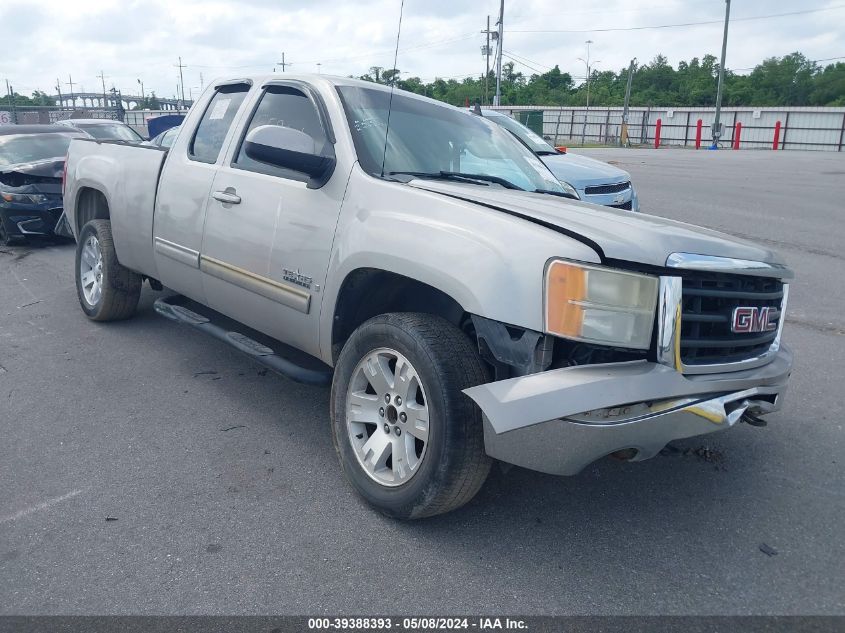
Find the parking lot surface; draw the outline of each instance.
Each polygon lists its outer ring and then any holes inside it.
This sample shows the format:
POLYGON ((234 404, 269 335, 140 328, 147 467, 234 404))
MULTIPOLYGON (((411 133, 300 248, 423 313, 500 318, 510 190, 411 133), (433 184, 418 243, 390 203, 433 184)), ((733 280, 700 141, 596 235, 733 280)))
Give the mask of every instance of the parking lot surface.
POLYGON ((0 614, 399 614, 500 613, 539 614, 845 614, 845 481, 842 401, 845 352, 845 156, 836 153, 696 151, 668 150, 583 150, 632 172, 645 212, 715 228, 781 250, 795 270, 784 340, 796 351, 797 361, 784 410, 769 416, 767 428, 740 425, 730 432, 682 442, 666 454, 635 465, 603 459, 572 478, 558 478, 515 468, 504 474, 497 467, 481 492, 467 507, 448 515, 411 523, 392 522, 362 505, 342 477, 329 434, 328 389, 301 386, 263 370, 222 344, 154 315, 149 288, 134 321, 101 325, 87 321, 78 307, 73 278, 73 245, 65 244, 0 249, 0 614))

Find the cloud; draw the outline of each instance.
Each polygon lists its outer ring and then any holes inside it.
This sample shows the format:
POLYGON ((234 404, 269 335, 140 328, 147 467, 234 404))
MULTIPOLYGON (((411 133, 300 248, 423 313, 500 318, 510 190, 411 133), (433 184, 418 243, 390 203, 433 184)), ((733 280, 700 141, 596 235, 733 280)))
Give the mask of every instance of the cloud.
MULTIPOLYGON (((186 93, 217 76, 270 72, 283 53, 294 72, 322 72, 342 75, 366 73, 370 66, 392 67, 400 0, 343 1, 339 0, 189 0, 99 1, 95 3, 68 3, 62 0, 7 4, 0 12, 0 22, 4 27, 4 52, 0 60, 0 79, 8 78, 22 94, 38 88, 52 92, 58 77, 65 83, 70 73, 74 82, 90 91, 101 89, 100 70, 124 93, 137 92, 137 79, 144 81, 145 89, 166 97, 175 94, 178 79, 177 58, 183 59, 186 93)), ((576 59, 585 56, 585 40, 592 39, 591 56, 598 69, 620 69, 634 56, 645 63, 661 52, 673 63, 720 52, 724 3, 713 0, 591 0, 574 5, 553 0, 506 0, 504 49, 518 56, 517 69, 529 75, 556 65, 577 77, 584 74, 583 64, 576 59), (711 20, 717 24, 673 29, 602 32, 595 29, 635 27, 711 20), (531 30, 593 30, 588 33, 538 33, 531 30)), ((484 60, 480 51, 487 14, 496 22, 498 0, 405 0, 398 66, 406 77, 415 75, 427 80, 484 73, 484 60)), ((845 26, 845 10, 765 20, 732 22, 728 52, 728 67, 749 68, 765 58, 800 50, 814 59, 845 55, 841 35, 845 26)), ((786 0, 746 0, 733 4, 733 18, 794 11, 842 3, 830 0, 809 7, 786 0)))

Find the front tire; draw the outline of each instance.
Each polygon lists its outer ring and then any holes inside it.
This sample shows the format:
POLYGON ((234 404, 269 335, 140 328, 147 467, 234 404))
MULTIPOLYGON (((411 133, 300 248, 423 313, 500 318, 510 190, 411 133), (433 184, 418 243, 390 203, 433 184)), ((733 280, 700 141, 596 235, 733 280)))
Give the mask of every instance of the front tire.
POLYGON ((488 475, 492 461, 484 452, 481 411, 461 390, 488 381, 487 373, 474 345, 458 328, 440 317, 417 313, 392 313, 374 317, 356 329, 343 348, 335 368, 331 399, 333 439, 343 471, 354 488, 366 501, 388 516, 403 519, 415 519, 448 512, 465 504, 478 492, 488 475))
POLYGON ((112 321, 126 319, 134 315, 140 296, 142 279, 140 275, 122 266, 118 261, 112 236, 110 220, 90 220, 81 230, 76 248, 76 285, 81 308, 90 319, 97 321, 112 321))

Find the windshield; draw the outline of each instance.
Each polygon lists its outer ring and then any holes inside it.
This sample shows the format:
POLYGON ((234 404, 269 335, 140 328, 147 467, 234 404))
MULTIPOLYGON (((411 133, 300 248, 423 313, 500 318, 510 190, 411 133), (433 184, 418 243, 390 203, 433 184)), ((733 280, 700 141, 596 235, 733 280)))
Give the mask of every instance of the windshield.
POLYGON ((543 138, 519 122, 508 116, 500 114, 492 114, 485 113, 482 115, 511 132, 532 149, 536 153, 546 154, 551 153, 557 154, 558 152, 543 138))
POLYGON ((54 158, 65 157, 70 141, 74 138, 81 138, 80 134, 66 133, 46 133, 44 134, 32 134, 0 136, 0 165, 8 165, 31 162, 54 158))
POLYGON ((95 138, 102 140, 115 140, 130 141, 134 142, 142 140, 142 137, 131 128, 127 126, 119 124, 77 124, 74 126, 83 130, 95 138))
MULTIPOLYGON (((404 95, 398 91, 393 95, 387 147, 385 152, 385 136, 390 95, 388 91, 341 85, 339 90, 362 169, 373 175, 408 172, 438 176, 443 172, 482 175, 497 178, 529 191, 542 190, 562 193, 561 185, 537 157, 505 131, 481 118, 451 107, 404 95)), ((484 186, 494 186, 495 180, 481 181, 484 186)))

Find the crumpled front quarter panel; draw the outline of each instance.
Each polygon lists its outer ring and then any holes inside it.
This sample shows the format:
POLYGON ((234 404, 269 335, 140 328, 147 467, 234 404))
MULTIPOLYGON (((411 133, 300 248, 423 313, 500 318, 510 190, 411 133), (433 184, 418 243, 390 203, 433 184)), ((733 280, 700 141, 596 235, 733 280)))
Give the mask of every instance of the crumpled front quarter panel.
POLYGON ((543 330, 543 281, 546 262, 553 256, 598 263, 598 254, 582 243, 546 227, 479 205, 401 183, 375 178, 365 173, 356 165, 351 176, 340 216, 327 279, 326 294, 321 316, 321 349, 324 360, 331 359, 331 333, 336 299, 345 278, 356 269, 371 268, 389 271, 423 282, 449 295, 468 312, 513 325, 536 330, 543 330))

